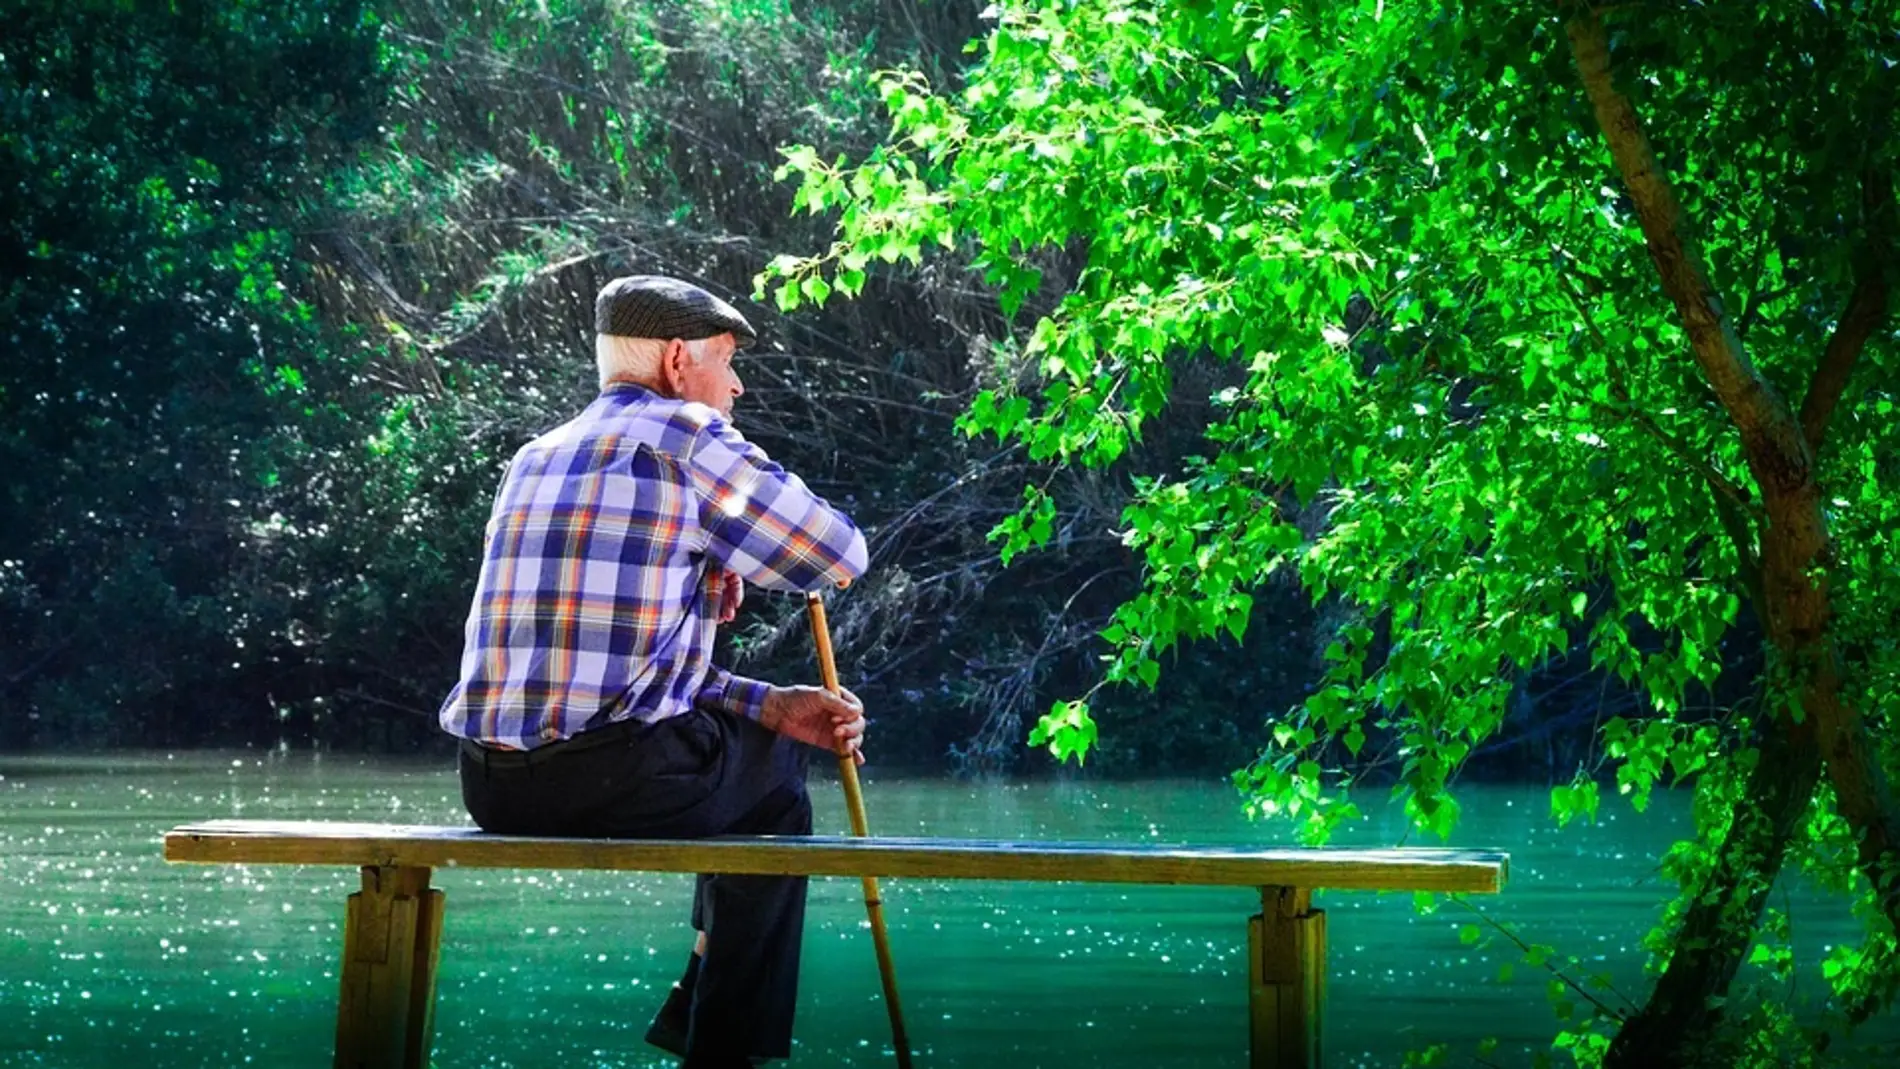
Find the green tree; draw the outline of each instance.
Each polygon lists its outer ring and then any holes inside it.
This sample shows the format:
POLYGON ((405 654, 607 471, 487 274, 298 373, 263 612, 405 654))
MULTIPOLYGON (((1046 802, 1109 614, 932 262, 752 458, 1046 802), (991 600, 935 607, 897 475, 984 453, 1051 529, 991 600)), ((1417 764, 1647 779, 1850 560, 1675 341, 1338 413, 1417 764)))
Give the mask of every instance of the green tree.
POLYGON ((25 718, 42 717, 50 736, 130 739, 173 718, 209 727, 232 691, 252 691, 247 714, 263 706, 265 685, 224 682, 261 669, 254 640, 269 630, 256 611, 262 586, 252 532, 282 458, 278 427, 308 412, 301 369, 315 346, 309 310, 290 301, 282 283, 292 226, 307 201, 320 198, 325 164, 372 129, 378 82, 376 25, 357 0, 288 5, 239 1, 172 5, 26 1, 0 4, 0 272, 8 351, 0 377, 0 718, 0 738, 16 743, 37 733, 25 718))
MULTIPOLYGON (((1127 549, 1099 535, 1038 559, 1035 573, 1008 584, 986 582, 998 568, 982 533, 1019 500, 1022 465, 1014 450, 950 433, 974 389, 973 338, 999 332, 994 299, 971 290, 961 272, 882 279, 892 299, 785 316, 745 298, 753 274, 776 251, 810 248, 829 226, 788 214, 793 191, 773 179, 780 143, 810 139, 835 152, 864 153, 883 136, 882 107, 864 75, 896 61, 948 69, 977 29, 976 5, 949 0, 741 0, 685 6, 666 0, 517 0, 474 7, 456 0, 389 0, 379 5, 389 92, 375 144, 338 181, 298 250, 306 263, 297 286, 354 359, 329 361, 308 376, 315 395, 342 400, 341 419, 296 421, 311 458, 277 504, 284 588, 303 592, 293 617, 322 691, 330 729, 367 720, 432 733, 434 707, 453 678, 482 530, 499 467, 520 443, 565 418, 594 395, 589 304, 601 281, 620 273, 657 271, 692 279, 735 301, 763 334, 741 363, 747 389, 738 414, 746 434, 848 509, 869 531, 879 567, 834 608, 842 671, 888 723, 877 759, 889 766, 993 768, 1024 757, 1019 737, 1042 685, 1079 679, 1100 620, 1134 584, 1127 549)), ((812 664, 799 604, 758 596, 733 631, 744 671, 805 679, 812 664)), ((1220 768, 1247 749, 1228 744, 1220 768)))
MULTIPOLYGON (((1559 1040, 1582 1061, 1619 1065, 1765 1060, 1826 1045, 1770 1002, 1725 1015, 1731 985, 1759 937, 1767 889, 1787 863, 1841 890, 1868 921, 1865 945, 1838 950, 1824 966, 1836 1024, 1859 1022, 1891 999, 1900 898, 1900 820, 1886 783, 1900 761, 1892 727, 1900 695, 1900 576, 1892 565, 1900 523, 1899 349, 1887 308, 1900 268, 1895 249, 1900 13, 1892 2, 1579 5, 1507 2, 1282 4, 1068 0, 998 4, 977 66, 955 93, 902 70, 882 77, 892 136, 858 164, 789 149, 801 209, 838 213, 838 240, 818 257, 781 257, 758 282, 786 308, 861 292, 873 262, 921 262, 933 247, 972 257, 1015 316, 1058 256, 1079 259, 1050 315, 1024 316, 995 356, 1002 387, 976 397, 962 427, 1019 444, 1031 459, 1082 468, 1114 465, 1178 399, 1181 371, 1214 360, 1244 372, 1216 395, 1201 454, 1137 487, 1120 529, 1145 560, 1144 587, 1114 613, 1104 683, 1157 684, 1164 654, 1185 640, 1246 633, 1255 594, 1278 569, 1347 609, 1320 689, 1270 723, 1261 756, 1236 776, 1253 811, 1290 817, 1319 839, 1356 813, 1345 792, 1371 739, 1403 756, 1397 794, 1418 826, 1447 835, 1459 814, 1451 782, 1475 746, 1497 734, 1515 680, 1581 639, 1596 664, 1641 689, 1652 715, 1603 723, 1599 740, 1617 789, 1640 811, 1657 784, 1694 783, 1696 832, 1663 860, 1684 890, 1656 933, 1654 991, 1633 1013, 1586 1007, 1559 1040), (1725 643, 1759 642, 1754 695, 1711 715, 1686 708, 1684 693, 1715 684, 1725 643)), ((1061 756, 1085 756, 1097 734, 1087 698, 1057 702, 1030 738, 1061 756)), ((995 530, 1005 557, 1049 540, 1051 503, 1033 486, 1021 512, 995 530)), ((1559 821, 1597 811, 1596 768, 1552 792, 1559 821)))

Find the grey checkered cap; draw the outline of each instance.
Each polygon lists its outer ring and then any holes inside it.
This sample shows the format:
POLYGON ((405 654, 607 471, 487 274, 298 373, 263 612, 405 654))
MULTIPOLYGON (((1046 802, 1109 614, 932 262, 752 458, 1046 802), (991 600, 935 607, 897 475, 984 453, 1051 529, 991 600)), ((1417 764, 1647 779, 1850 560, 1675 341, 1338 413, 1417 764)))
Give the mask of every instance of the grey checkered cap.
POLYGON ((597 333, 638 338, 696 340, 727 333, 733 334, 739 349, 754 344, 757 334, 742 314, 721 299, 690 283, 664 276, 641 275, 615 278, 600 289, 596 302, 595 328, 597 333))

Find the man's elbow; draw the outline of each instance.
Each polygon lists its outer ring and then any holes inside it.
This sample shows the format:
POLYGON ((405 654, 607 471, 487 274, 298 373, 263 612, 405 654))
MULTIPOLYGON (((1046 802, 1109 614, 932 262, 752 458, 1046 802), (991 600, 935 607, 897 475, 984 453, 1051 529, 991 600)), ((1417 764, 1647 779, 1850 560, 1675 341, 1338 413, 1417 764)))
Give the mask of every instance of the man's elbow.
POLYGON ((854 531, 850 543, 835 570, 834 582, 842 582, 860 577, 869 569, 868 545, 862 531, 854 531))

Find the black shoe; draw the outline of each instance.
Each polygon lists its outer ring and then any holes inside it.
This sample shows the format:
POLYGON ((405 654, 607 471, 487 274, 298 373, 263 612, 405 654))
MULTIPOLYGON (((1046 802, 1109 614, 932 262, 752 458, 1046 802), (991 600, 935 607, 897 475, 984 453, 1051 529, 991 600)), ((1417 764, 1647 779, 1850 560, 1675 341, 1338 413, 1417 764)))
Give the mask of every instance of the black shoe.
MULTIPOLYGON (((677 983, 646 1033, 645 1042, 682 1058, 686 1058, 686 1045, 690 996, 677 983)), ((774 1059, 759 1055, 750 1055, 745 1063, 754 1068, 765 1065, 774 1059)))
MULTIPOLYGON (((680 980, 673 985, 643 1038, 647 1043, 683 1059, 687 1057, 687 1040, 690 1024, 692 989, 696 984, 702 960, 696 953, 690 959, 680 980)), ((774 1059, 759 1055, 752 1055, 737 1065, 761 1066, 774 1059)))
POLYGON ((671 989, 666 999, 650 1025, 644 1037, 647 1043, 680 1057, 685 1058, 690 1018, 691 992, 676 982, 671 989))

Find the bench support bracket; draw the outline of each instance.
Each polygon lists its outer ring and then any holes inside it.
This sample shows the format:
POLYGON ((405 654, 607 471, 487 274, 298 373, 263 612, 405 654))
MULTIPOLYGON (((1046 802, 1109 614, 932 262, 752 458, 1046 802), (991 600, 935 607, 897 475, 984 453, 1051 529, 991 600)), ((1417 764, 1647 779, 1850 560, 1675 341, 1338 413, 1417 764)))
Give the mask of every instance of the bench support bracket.
POLYGON ((1309 889, 1262 887, 1262 913, 1250 918, 1248 943, 1251 1069, 1318 1069, 1321 1065, 1322 1010, 1324 1003, 1325 957, 1325 913, 1311 908, 1309 889))
POLYGON ((444 896, 441 891, 429 888, 431 870, 425 867, 363 866, 361 891, 348 897, 334 1067, 338 1069, 428 1069, 430 1055, 436 972, 438 966, 444 896))

